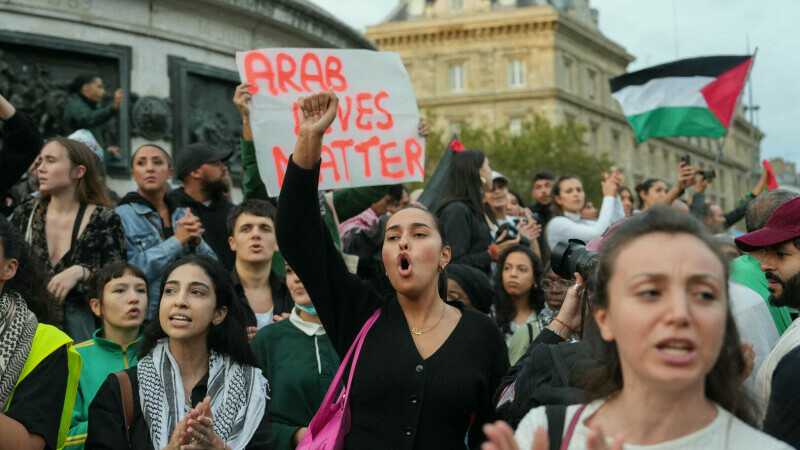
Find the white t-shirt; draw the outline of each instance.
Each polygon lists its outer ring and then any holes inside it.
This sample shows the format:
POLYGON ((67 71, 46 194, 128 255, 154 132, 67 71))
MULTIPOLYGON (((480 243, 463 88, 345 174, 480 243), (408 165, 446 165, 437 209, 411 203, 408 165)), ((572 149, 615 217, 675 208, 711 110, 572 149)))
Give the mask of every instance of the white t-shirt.
POLYGON ((269 325, 269 324, 273 323, 274 319, 273 315, 274 305, 268 312, 264 313, 255 313, 257 321, 257 327, 259 330, 265 326, 269 325))
MULTIPOLYGON (((743 450, 747 449, 770 450, 790 450, 791 446, 749 426, 722 408, 717 406, 718 416, 706 427, 677 439, 653 445, 624 445, 625 450, 699 450, 716 449, 743 450)), ((532 449, 535 431, 539 428, 547 429, 547 420, 544 407, 538 407, 530 411, 521 421, 515 434, 515 439, 520 449, 532 449)), ((596 412, 605 400, 597 400, 587 405, 583 412, 568 446, 567 450, 586 450, 589 428, 583 423, 596 412)), ((567 409, 563 430, 565 435, 574 415, 581 405, 570 405, 567 409)), ((607 439, 610 445, 613 439, 607 439)))

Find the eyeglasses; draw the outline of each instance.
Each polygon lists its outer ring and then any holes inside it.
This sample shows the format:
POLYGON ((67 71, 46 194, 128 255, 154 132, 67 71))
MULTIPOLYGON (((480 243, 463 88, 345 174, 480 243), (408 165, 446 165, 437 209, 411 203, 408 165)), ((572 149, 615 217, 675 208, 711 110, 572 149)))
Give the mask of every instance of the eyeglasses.
POLYGON ((570 281, 566 280, 550 281, 552 280, 542 280, 540 283, 541 289, 551 291, 560 290, 564 290, 568 288, 572 284, 570 281))

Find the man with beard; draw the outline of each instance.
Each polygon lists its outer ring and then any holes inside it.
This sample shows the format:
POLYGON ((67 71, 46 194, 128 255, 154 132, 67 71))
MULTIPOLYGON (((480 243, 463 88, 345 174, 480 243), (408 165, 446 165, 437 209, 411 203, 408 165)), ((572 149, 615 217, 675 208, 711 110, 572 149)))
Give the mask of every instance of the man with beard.
POLYGON ((198 142, 185 147, 176 158, 176 176, 183 181, 183 187, 169 192, 170 199, 178 206, 190 208, 193 214, 199 218, 204 228, 203 238, 211 247, 224 267, 229 271, 233 269, 235 261, 235 254, 228 243, 227 218, 234 205, 230 201, 226 195, 230 188, 226 178, 228 169, 225 163, 233 154, 232 150, 217 149, 206 143, 198 142))
MULTIPOLYGON (((740 249, 752 253, 761 252, 761 268, 769 282, 770 303, 776 306, 800 307, 800 198, 796 198, 785 203, 776 209, 763 228, 737 238, 735 242, 740 249)), ((800 376, 800 320, 795 320, 784 333, 767 357, 756 378, 756 398, 762 408, 769 402, 766 412, 765 431, 795 446, 800 446, 800 415, 795 405, 800 404, 800 388, 796 381, 800 376)))

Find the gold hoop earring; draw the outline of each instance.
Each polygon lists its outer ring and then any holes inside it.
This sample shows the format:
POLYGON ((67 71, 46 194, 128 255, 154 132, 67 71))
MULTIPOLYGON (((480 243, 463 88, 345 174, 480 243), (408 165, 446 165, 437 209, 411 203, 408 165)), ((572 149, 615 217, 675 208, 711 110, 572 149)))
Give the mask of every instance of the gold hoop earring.
POLYGON ((438 272, 441 274, 444 273, 444 268, 443 266, 439 266, 438 268, 438 272))
POLYGON ((482 183, 483 184, 485 185, 487 181, 486 180, 485 178, 481 176, 480 179, 482 183))

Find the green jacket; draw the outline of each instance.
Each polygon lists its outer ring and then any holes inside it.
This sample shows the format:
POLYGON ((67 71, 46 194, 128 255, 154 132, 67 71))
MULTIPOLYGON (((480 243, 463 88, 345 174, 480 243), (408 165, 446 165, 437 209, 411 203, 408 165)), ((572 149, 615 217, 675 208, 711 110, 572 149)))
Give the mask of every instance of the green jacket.
POLYGON ((753 290, 763 297, 768 307, 780 336, 793 323, 788 310, 786 307, 775 307, 769 301, 770 293, 768 289, 769 283, 764 274, 760 269, 760 262, 749 254, 738 257, 731 262, 731 279, 753 290))
MULTIPOLYGON (((243 196, 244 200, 253 198, 256 199, 269 200, 267 190, 261 178, 257 164, 255 148, 254 142, 240 138, 241 157, 244 175, 243 180, 243 196)), ((332 212, 326 207, 323 220, 329 230, 337 248, 341 249, 341 243, 339 233, 332 212)), ((284 277, 286 276, 285 269, 285 261, 278 250, 273 256, 272 265, 273 271, 284 277)))
POLYGON ((79 129, 86 129, 91 132, 101 147, 105 148, 108 143, 104 141, 102 130, 104 124, 117 114, 117 109, 111 104, 103 106, 91 102, 78 93, 69 96, 66 100, 64 106, 61 123, 66 136, 79 129))
POLYGON ((359 214, 376 202, 382 199, 388 192, 389 186, 381 185, 383 186, 372 186, 341 189, 333 193, 333 202, 340 222, 343 222, 359 214))
POLYGON ((321 325, 305 322, 298 315, 295 308, 289 318, 267 326, 259 330, 252 342, 254 353, 265 369, 265 374, 270 384, 271 398, 269 411, 276 450, 287 450, 291 448, 290 442, 293 435, 300 427, 307 427, 319 408, 338 369, 340 361, 334 348, 321 325))
POLYGON ((77 395, 74 405, 72 419, 66 445, 67 450, 83 450, 88 428, 88 409, 97 392, 109 374, 121 371, 135 365, 138 361, 137 351, 141 336, 132 342, 125 349, 112 341, 102 338, 102 327, 94 332, 93 339, 75 345, 75 349, 81 355, 83 362, 83 370, 80 376, 77 395))

